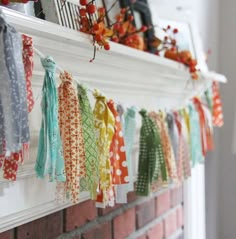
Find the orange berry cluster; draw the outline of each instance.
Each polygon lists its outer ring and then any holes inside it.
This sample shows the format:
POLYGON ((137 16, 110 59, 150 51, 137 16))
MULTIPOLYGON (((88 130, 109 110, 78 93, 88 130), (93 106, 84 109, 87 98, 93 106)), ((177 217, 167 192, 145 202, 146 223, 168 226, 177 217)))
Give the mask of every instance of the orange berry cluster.
POLYGON ((145 50, 145 42, 143 36, 139 33, 145 32, 148 30, 148 26, 143 26, 139 29, 135 29, 137 28, 133 25, 134 18, 129 8, 124 8, 122 9, 121 9, 119 14, 116 17, 116 22, 113 26, 113 35, 111 38, 112 41, 120 43, 133 48, 141 50, 145 50))
POLYGON ((144 50, 145 46, 144 38, 138 33, 143 32, 148 30, 148 26, 143 26, 137 30, 134 26, 133 22, 134 18, 129 8, 125 8, 121 9, 115 20, 116 20, 114 24, 110 25, 106 25, 106 17, 108 13, 104 7, 97 8, 95 4, 95 0, 87 1, 89 0, 80 0, 79 17, 80 31, 89 34, 93 36, 93 43, 95 48, 94 57, 90 61, 92 62, 95 58, 95 54, 97 46, 102 47, 106 50, 110 50, 110 45, 108 40, 126 45, 137 49, 144 50))
POLYGON ((106 12, 104 7, 97 8, 95 4, 95 0, 88 2, 88 0, 80 0, 80 4, 81 6, 79 9, 79 17, 80 31, 85 33, 90 34, 93 36, 93 43, 96 48, 96 44, 101 47, 102 47, 106 50, 109 50, 110 48, 109 42, 107 40, 111 35, 111 30, 105 26, 105 20, 106 12))
POLYGON ((192 79, 196 80, 198 79, 197 68, 197 63, 196 59, 193 59, 191 52, 188 50, 179 51, 176 39, 172 36, 178 33, 180 31, 176 28, 172 29, 172 27, 168 25, 166 28, 163 28, 164 31, 170 34, 165 36, 163 41, 159 41, 158 44, 159 44, 157 47, 162 43, 162 47, 158 49, 158 48, 157 49, 156 54, 159 55, 161 51, 164 51, 164 57, 182 63, 189 68, 189 71, 191 75, 192 79))

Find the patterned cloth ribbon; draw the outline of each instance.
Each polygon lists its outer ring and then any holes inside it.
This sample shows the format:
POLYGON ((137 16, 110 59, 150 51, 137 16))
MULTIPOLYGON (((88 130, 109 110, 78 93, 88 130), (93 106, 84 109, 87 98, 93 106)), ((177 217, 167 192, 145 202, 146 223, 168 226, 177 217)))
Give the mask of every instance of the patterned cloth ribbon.
POLYGON ((191 154, 192 167, 194 167, 197 163, 201 163, 204 161, 204 157, 202 153, 201 137, 200 130, 199 117, 198 113, 195 109, 194 105, 190 104, 188 107, 189 112, 190 128, 190 156, 191 154))
POLYGON ((186 126, 183 121, 183 119, 179 113, 178 112, 174 112, 175 123, 177 127, 178 131, 178 146, 177 165, 177 170, 179 182, 183 182, 185 178, 188 178, 191 174, 190 157, 188 145, 186 137, 187 133, 187 128, 184 126, 186 126))
MULTIPOLYGON (((23 48, 23 52, 22 56, 23 60, 25 76, 26 84, 27 99, 28 111, 29 113, 32 110, 34 103, 31 84, 31 80, 33 69, 33 55, 32 38, 25 35, 22 35, 23 48)), ((7 157, 4 157, 4 155, 0 156, 1 158, 2 156, 3 166, 3 177, 6 179, 15 181, 16 179, 18 169, 18 165, 19 163, 23 163, 25 160, 29 159, 29 144, 25 143, 20 151, 16 153, 11 153, 11 155, 7 157)))
POLYGON ((127 193, 131 191, 134 191, 134 182, 133 184, 134 178, 133 166, 134 167, 132 160, 133 156, 133 147, 135 138, 136 128, 136 121, 135 116, 136 118, 136 111, 135 107, 131 107, 126 110, 124 117, 122 117, 123 115, 124 110, 122 106, 118 104, 117 109, 117 110, 120 116, 122 124, 124 135, 126 154, 126 156, 128 165, 129 183, 127 184, 122 185, 118 185, 116 191, 116 202, 119 203, 127 203, 127 193))
POLYGON ((164 157, 161 143, 159 133, 154 121, 150 118, 145 110, 140 110, 140 114, 142 117, 142 124, 140 132, 140 147, 138 171, 138 176, 136 188, 136 194, 142 196, 146 196, 150 194, 152 184, 158 181, 160 176, 163 182, 167 182, 167 174, 165 166, 164 157))
POLYGON ((177 175, 176 162, 174 156, 173 150, 170 139, 165 122, 163 113, 160 113, 158 114, 154 112, 151 112, 149 115, 155 122, 158 128, 160 136, 161 143, 162 145, 165 162, 166 167, 168 176, 171 181, 176 182, 177 180, 177 175))
POLYGON ((220 94, 219 83, 214 81, 212 86, 213 98, 213 125, 216 126, 220 127, 223 126, 224 122, 223 117, 223 112, 221 99, 220 94))
POLYGON ((213 134, 208 124, 208 120, 206 117, 206 113, 204 110, 204 108, 201 102, 198 98, 194 98, 193 101, 195 108, 197 111, 199 115, 199 119, 201 136, 202 149, 202 153, 205 158, 207 151, 212 150, 214 145, 213 140, 213 134))
POLYGON ((58 89, 59 105, 59 125, 63 148, 63 154, 65 162, 66 180, 65 184, 59 183, 58 186, 59 193, 63 191, 62 189, 64 185, 64 195, 68 197, 72 203, 78 203, 79 199, 80 187, 80 179, 85 177, 86 173, 85 166, 85 157, 84 142, 82 128, 82 123, 81 114, 79 110, 79 101, 77 96, 77 92, 75 88, 72 83, 72 77, 70 73, 66 72, 60 74, 61 83, 58 89))
POLYGON ((26 88, 25 80, 24 75, 24 69, 22 59, 22 51, 21 53, 22 46, 21 35, 11 26, 6 23, 4 16, 0 9, 0 32, 2 44, 0 46, 1 59, 0 70, 0 132, 0 152, 5 151, 7 156, 12 152, 18 152, 21 150, 24 143, 28 143, 30 138, 29 132, 28 113, 27 109, 26 88))
POLYGON ((168 132, 168 133, 170 137, 171 143, 173 149, 174 155, 174 157, 177 161, 178 145, 178 133, 176 125, 174 121, 174 117, 172 113, 167 113, 166 116, 165 120, 167 124, 168 132))
POLYGON ((1 38, 0 51, 1 55, 0 74, 0 167, 3 166, 3 170, 4 172, 3 177, 10 180, 16 180, 16 175, 19 163, 23 161, 28 155, 29 149, 29 128, 26 93, 26 87, 22 57, 22 41, 21 36, 13 27, 6 23, 4 15, 0 8, 0 32, 1 38))
POLYGON ((123 184, 127 184, 129 182, 128 175, 128 166, 126 158, 126 154, 125 150, 124 139, 121 124, 121 120, 119 115, 112 100, 110 100, 107 104, 108 107, 112 113, 114 117, 115 121, 115 125, 114 132, 112 140, 110 147, 110 157, 112 172, 112 183, 115 185, 123 184))
POLYGON ((33 108, 34 104, 31 79, 32 78, 34 62, 33 64, 33 43, 32 38, 28 36, 23 34, 22 36, 23 44, 23 59, 25 74, 26 82, 27 98, 28 112, 31 112, 33 108))
POLYGON ((56 63, 51 56, 41 59, 41 63, 45 70, 45 74, 43 86, 42 91, 42 100, 41 104, 42 112, 42 120, 39 138, 37 158, 35 167, 36 175, 41 178, 43 178, 47 175, 49 175, 49 181, 66 181, 64 162, 62 150, 62 145, 59 128, 58 119, 58 95, 55 81, 55 77, 56 63))
POLYGON ((99 179, 100 177, 97 200, 97 207, 104 207, 108 205, 113 206, 114 204, 114 198, 115 198, 113 185, 112 182, 111 166, 110 159, 109 155, 110 147, 114 133, 115 121, 114 117, 112 113, 109 109, 107 105, 106 98, 97 91, 95 91, 94 94, 96 101, 94 109, 94 115, 96 135, 97 144, 98 148, 99 162, 99 173, 100 171, 99 179))
POLYGON ((86 88, 81 85, 77 85, 79 102, 79 106, 82 122, 83 133, 85 153, 86 178, 81 180, 81 182, 83 190, 86 190, 90 192, 90 196, 92 200, 95 200, 97 196, 97 192, 96 191, 98 187, 99 179, 99 168, 98 153, 98 149, 95 134, 95 128, 94 117, 90 103, 87 95, 87 91, 86 88))

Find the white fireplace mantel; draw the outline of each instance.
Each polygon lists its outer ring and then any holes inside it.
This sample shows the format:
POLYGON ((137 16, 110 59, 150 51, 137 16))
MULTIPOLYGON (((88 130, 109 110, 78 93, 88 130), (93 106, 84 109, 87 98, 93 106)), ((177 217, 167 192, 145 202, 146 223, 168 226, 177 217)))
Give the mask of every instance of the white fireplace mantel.
MULTIPOLYGON (((201 72, 201 76, 198 81, 192 82, 188 70, 182 65, 176 62, 118 44, 111 42, 111 51, 100 50, 97 52, 95 61, 92 63, 88 62, 93 55, 93 48, 90 37, 85 34, 65 28, 55 24, 24 15, 8 9, 2 8, 7 18, 8 22, 14 26, 20 32, 33 37, 34 46, 45 55, 51 55, 60 67, 72 73, 75 79, 80 82, 87 84, 91 88, 98 88, 109 97, 112 97, 116 102, 120 102, 126 105, 136 105, 140 108, 143 107, 154 110, 161 109, 168 109, 185 105, 193 96, 202 92, 208 87, 212 80, 217 80, 222 82, 226 82, 225 76, 209 72, 201 72)), ((30 115, 31 135, 31 154, 30 161, 25 163, 20 169, 17 182, 11 184, 0 177, 0 232, 7 230, 69 206, 71 204, 57 204, 54 199, 55 191, 55 184, 49 183, 47 179, 43 180, 37 179, 34 172, 34 163, 36 158, 38 137, 41 120, 40 99, 40 95, 43 79, 44 71, 41 65, 39 57, 35 54, 34 59, 35 64, 32 82, 34 94, 36 101, 35 107, 30 115)), ((138 136, 133 155, 137 163, 138 151, 138 136)), ((87 192, 81 195, 81 201, 86 200, 88 196, 87 192)))

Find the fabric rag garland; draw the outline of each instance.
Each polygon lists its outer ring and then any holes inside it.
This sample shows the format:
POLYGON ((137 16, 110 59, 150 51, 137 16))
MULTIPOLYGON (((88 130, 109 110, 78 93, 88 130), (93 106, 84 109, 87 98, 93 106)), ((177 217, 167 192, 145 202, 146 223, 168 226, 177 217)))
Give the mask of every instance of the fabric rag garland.
MULTIPOLYGON (((134 190, 133 181, 134 177, 132 155, 136 132, 136 111, 134 107, 128 108, 125 112, 121 105, 117 106, 111 99, 108 103, 106 97, 97 91, 93 92, 96 102, 93 112, 91 107, 86 88, 81 85, 77 85, 77 90, 73 85, 73 78, 67 71, 60 74, 61 83, 57 91, 55 80, 55 74, 56 64, 51 56, 41 59, 45 74, 42 92, 42 119, 35 170, 38 177, 43 178, 48 174, 50 182, 57 181, 57 196, 64 201, 69 199, 73 203, 78 203, 80 191, 89 191, 91 199, 96 200, 98 207, 114 206, 115 202, 120 203, 127 203, 127 192, 134 190)), ((213 126, 223 126, 223 115, 218 83, 213 82, 211 89, 205 93, 205 99, 195 98, 185 109, 167 113, 162 111, 149 113, 145 110, 140 111, 142 122, 140 133, 140 149, 136 190, 137 195, 146 196, 172 183, 181 183, 187 178, 191 176, 191 168, 197 164, 203 162, 207 152, 213 149, 213 126)), ((10 180, 16 180, 18 164, 27 158, 29 149, 29 136, 28 113, 32 111, 34 104, 31 82, 33 66, 33 55, 32 38, 25 35, 21 37, 14 28, 7 24, 0 9, 0 51, 1 55, 0 74, 0 166, 3 170, 3 177, 10 180)))
POLYGON ((58 121, 58 95, 56 86, 55 81, 55 77, 56 63, 51 56, 41 59, 41 63, 45 70, 45 74, 42 91, 42 100, 41 104, 42 112, 42 120, 39 139, 37 156, 35 168, 36 174, 38 177, 43 178, 47 175, 49 175, 49 181, 60 181, 64 182, 66 179, 65 172, 65 168, 63 156, 62 151, 62 144, 60 136, 59 126, 58 121))
POLYGON ((0 8, 0 42, 1 40, 0 49, 1 60, 0 69, 0 167, 3 167, 4 172, 3 177, 7 179, 15 181, 18 168, 18 164, 23 162, 28 155, 29 146, 28 146, 30 138, 26 94, 26 83, 24 74, 24 70, 22 58, 22 42, 21 35, 10 25, 5 21, 5 17, 0 8))

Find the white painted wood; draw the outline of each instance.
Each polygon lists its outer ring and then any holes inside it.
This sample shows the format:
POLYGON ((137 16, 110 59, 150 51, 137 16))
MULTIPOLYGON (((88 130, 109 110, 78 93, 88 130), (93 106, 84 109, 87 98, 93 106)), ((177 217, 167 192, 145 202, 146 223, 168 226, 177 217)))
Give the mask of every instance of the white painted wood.
MULTIPOLYGON (((155 110, 162 108, 167 108, 179 107, 187 103, 190 98, 195 94, 205 89, 213 78, 203 77, 193 85, 190 81, 189 73, 183 66, 175 62, 140 51, 135 50, 115 43, 111 43, 111 51, 100 50, 97 54, 96 59, 92 64, 89 60, 93 54, 93 48, 91 42, 90 37, 79 32, 67 29, 58 25, 27 16, 7 9, 3 9, 8 21, 15 26, 17 30, 33 37, 34 45, 38 49, 45 55, 52 55, 60 67, 72 73, 75 79, 86 84, 91 88, 98 88, 108 96, 113 98, 117 102, 121 102, 130 105, 134 104, 140 107, 155 110)), ((34 59, 35 65, 32 82, 34 94, 36 101, 35 107, 30 115, 31 141, 30 160, 21 167, 18 176, 18 181, 14 183, 5 182, 0 176, 0 187, 1 191, 0 202, 0 232, 30 221, 59 210, 69 206, 69 204, 57 204, 54 199, 55 189, 55 184, 49 183, 47 179, 43 180, 36 179, 33 169, 37 151, 38 136, 41 122, 40 95, 43 80, 44 72, 41 66, 39 57, 36 54, 34 59)), ((137 129, 137 135, 133 155, 135 164, 134 166, 137 170, 138 146, 138 134, 141 122, 139 117, 137 129)), ((86 193, 81 195, 81 201, 86 200, 88 196, 86 193)), ((92 96, 90 95, 92 103, 92 96)))

